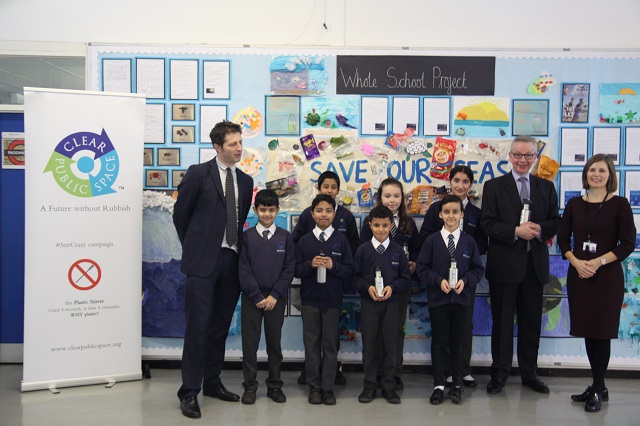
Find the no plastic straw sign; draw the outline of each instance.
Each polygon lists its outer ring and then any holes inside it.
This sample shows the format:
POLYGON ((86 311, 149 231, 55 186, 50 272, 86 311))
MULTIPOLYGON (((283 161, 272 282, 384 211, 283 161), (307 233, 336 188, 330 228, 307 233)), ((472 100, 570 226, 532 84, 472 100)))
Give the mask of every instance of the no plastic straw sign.
POLYGON ((72 264, 68 272, 68 278, 71 285, 78 290, 89 290, 97 286, 101 278, 101 268, 94 260, 88 259, 80 259, 72 264))

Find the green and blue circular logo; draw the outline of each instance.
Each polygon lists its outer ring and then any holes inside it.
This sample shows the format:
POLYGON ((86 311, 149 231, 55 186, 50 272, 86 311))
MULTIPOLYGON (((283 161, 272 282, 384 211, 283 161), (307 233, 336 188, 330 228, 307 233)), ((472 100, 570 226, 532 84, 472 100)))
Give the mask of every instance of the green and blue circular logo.
POLYGON ((93 197, 116 192, 112 187, 117 178, 119 170, 119 161, 117 152, 104 129, 100 135, 89 132, 78 132, 65 137, 56 147, 43 173, 51 172, 58 185, 69 194, 79 197, 93 197))

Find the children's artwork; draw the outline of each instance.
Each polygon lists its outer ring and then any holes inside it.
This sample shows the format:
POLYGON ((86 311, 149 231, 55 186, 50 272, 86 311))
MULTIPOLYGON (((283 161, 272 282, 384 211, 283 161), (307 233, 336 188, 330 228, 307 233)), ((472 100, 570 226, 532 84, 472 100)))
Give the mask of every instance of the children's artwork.
POLYGON ((296 96, 265 96, 265 108, 266 120, 265 135, 298 135, 300 132, 300 98, 296 96))
POLYGON ((242 171, 254 177, 264 170, 265 164, 264 158, 258 149, 254 148, 244 147, 241 161, 237 165, 242 171))
POLYGON ((350 131, 357 132, 359 116, 359 98, 351 96, 340 96, 342 97, 324 98, 326 97, 318 98, 308 97, 302 98, 302 103, 303 129, 315 129, 322 128, 326 130, 350 131))
POLYGON ((552 74, 545 71, 542 71, 539 77, 532 81, 529 85, 527 89, 527 93, 531 95, 541 95, 545 93, 549 88, 555 85, 555 80, 552 74))
POLYGON ((601 123, 616 124, 635 124, 640 123, 640 96, 637 95, 640 93, 640 83, 602 83, 600 86, 600 113, 599 115, 601 123))
POLYGON ((426 340, 431 338, 432 333, 431 328, 431 324, 428 307, 426 302, 411 302, 409 305, 407 319, 405 325, 405 340, 426 340))
MULTIPOLYGON (((568 300, 566 297, 566 279, 569 262, 560 256, 549 256, 549 266, 550 282, 544 286, 542 326, 541 336, 546 337, 569 337, 569 329, 570 325, 569 320, 568 300)), ((482 295, 488 293, 488 286, 484 286, 483 291, 479 288, 477 289, 473 319, 474 327, 474 335, 479 336, 490 336, 492 323, 491 310, 491 301, 489 297, 482 295)), ((513 334, 517 336, 517 323, 513 334)))
POLYGON ((578 84, 562 84, 562 111, 561 122, 588 123, 588 109, 590 89, 590 84, 582 83, 578 84))
POLYGON ((512 132, 514 136, 522 135, 539 136, 544 136, 548 135, 548 122, 549 100, 513 100, 513 130, 512 132))
POLYGON ((507 133, 510 125, 510 101, 508 98, 486 97, 479 98, 475 97, 454 97, 454 131, 458 136, 462 136, 476 138, 494 138, 507 137, 507 133))
POLYGON ((356 342, 361 344, 359 350, 362 350, 361 343, 361 316, 360 309, 361 305, 360 301, 360 297, 352 297, 348 296, 343 298, 339 321, 339 338, 341 342, 356 342))
POLYGON ((626 295, 623 300, 618 335, 622 339, 630 339, 637 344, 640 340, 640 323, 639 319, 640 311, 640 297, 636 295, 626 295))
POLYGON ((263 119, 261 114, 251 106, 249 106, 240 110, 234 117, 233 122, 240 125, 242 129, 242 136, 245 138, 251 138, 259 135, 263 127, 263 119))
POLYGON ((300 286, 291 286, 289 290, 289 295, 288 306, 289 316, 301 316, 301 311, 302 305, 300 291, 300 286))
POLYGON ((325 94, 327 80, 326 63, 326 58, 321 56, 289 55, 282 55, 273 57, 270 65, 271 81, 271 94, 277 95, 321 96, 325 94))
POLYGON ((622 262, 623 272, 624 270, 625 288, 625 293, 628 293, 636 295, 640 292, 640 256, 639 258, 636 253, 634 256, 630 256, 622 262))

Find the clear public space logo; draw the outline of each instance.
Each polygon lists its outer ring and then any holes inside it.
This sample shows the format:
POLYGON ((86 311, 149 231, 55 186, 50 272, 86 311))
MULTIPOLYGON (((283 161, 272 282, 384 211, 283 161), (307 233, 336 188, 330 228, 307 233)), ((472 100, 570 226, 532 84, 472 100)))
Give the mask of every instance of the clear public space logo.
POLYGON ((58 185, 69 194, 79 197, 92 197, 116 192, 112 187, 117 178, 119 170, 119 161, 117 153, 104 128, 101 134, 89 132, 82 132, 74 133, 64 138, 59 142, 51 156, 43 172, 51 172, 58 185))

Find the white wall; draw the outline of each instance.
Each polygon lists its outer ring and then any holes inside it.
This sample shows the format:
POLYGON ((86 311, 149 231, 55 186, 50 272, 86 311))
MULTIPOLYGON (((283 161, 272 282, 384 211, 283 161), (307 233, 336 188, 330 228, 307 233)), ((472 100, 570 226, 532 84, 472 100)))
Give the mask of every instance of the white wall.
POLYGON ((595 0, 545 2, 528 0, 300 0, 243 0, 239 1, 201 0, 112 0, 100 2, 83 0, 0 0, 0 53, 6 53, 16 46, 12 41, 83 43, 126 43, 288 46, 409 47, 463 49, 471 48, 544 49, 638 49, 640 37, 640 2, 636 0, 619 0, 611 3, 595 0))

